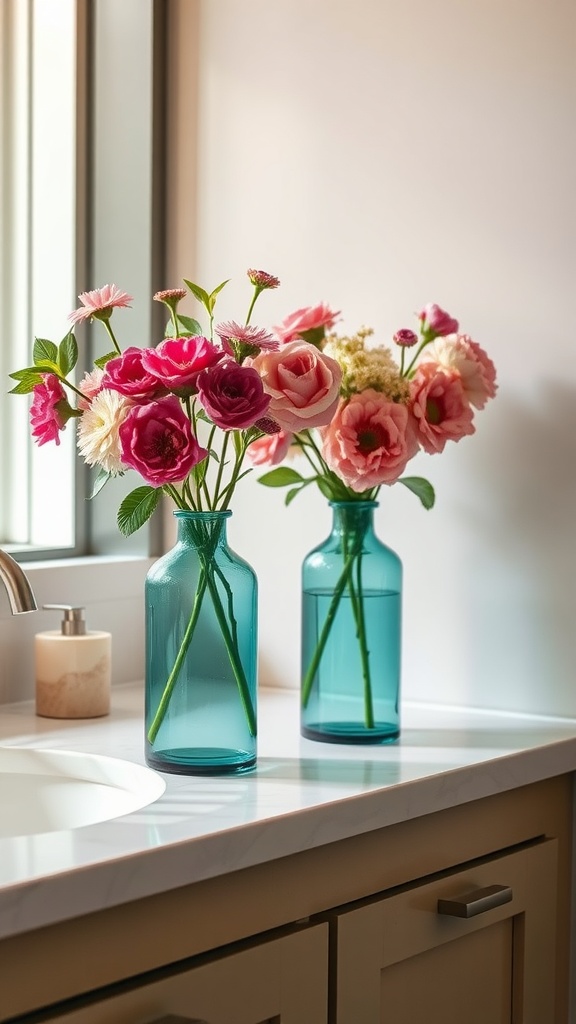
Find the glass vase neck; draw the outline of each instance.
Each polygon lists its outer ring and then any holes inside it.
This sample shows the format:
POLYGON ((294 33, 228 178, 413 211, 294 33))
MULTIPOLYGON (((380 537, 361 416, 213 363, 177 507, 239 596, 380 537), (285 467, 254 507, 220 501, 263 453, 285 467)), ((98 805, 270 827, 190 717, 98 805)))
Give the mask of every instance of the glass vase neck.
POLYGON ((209 542, 212 546, 216 544, 226 544, 226 522, 232 515, 232 511, 228 509, 213 511, 192 511, 179 509, 173 512, 178 525, 178 541, 191 543, 198 547, 202 547, 209 542))
POLYGON ((374 510, 379 506, 377 501, 355 501, 343 502, 331 501, 329 504, 333 511, 333 528, 335 532, 360 531, 368 530, 373 528, 374 510))

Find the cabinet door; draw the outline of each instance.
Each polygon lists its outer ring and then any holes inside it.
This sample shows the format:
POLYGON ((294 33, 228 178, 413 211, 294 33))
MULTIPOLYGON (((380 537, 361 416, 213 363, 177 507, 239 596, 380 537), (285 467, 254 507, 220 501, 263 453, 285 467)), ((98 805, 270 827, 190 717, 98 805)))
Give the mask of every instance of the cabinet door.
MULTIPOLYGON (((332 923, 337 936, 337 977, 333 1019, 336 1024, 551 1024, 555 1019, 555 946, 557 841, 544 840, 502 856, 472 864, 429 881, 407 887, 337 915, 332 923), (480 901, 469 906, 478 913, 466 919, 438 912, 439 901, 455 901, 460 896, 495 886, 511 887, 511 901, 483 910, 480 901)), ((494 898, 510 898, 510 892, 501 891, 494 898)))
MULTIPOLYGON (((49 1018, 50 1024, 174 1024, 196 1022, 203 1024, 327 1024, 328 962, 328 925, 322 924, 202 963, 158 980, 132 987, 120 994, 104 995, 102 991, 82 1008, 57 1012, 49 1018)), ((151 930, 150 941, 161 941, 161 937, 151 930)))

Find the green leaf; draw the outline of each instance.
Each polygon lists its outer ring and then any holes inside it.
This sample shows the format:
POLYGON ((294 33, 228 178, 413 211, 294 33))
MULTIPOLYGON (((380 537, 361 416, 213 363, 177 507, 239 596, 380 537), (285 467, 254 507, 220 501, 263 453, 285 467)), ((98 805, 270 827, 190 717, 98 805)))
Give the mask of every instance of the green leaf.
POLYGON ((258 482, 266 486, 273 487, 281 487, 293 484, 298 484, 302 485, 305 481, 303 477, 296 471, 288 467, 284 467, 280 466, 272 470, 258 478, 258 482))
POLYGON ((17 385, 7 393, 12 394, 26 394, 31 393, 36 385, 42 383, 43 379, 42 375, 33 369, 29 368, 9 374, 10 377, 18 381, 17 385))
POLYGON ((328 500, 335 500, 334 490, 331 484, 322 476, 318 476, 316 481, 320 491, 328 500))
POLYGON ((195 465, 192 470, 197 489, 199 490, 205 479, 209 462, 209 458, 204 458, 203 460, 195 465))
POLYGON ((46 359, 35 360, 34 367, 30 368, 40 372, 54 374, 58 376, 61 372, 57 363, 46 359))
POLYGON ((209 312, 209 304, 210 298, 208 294, 204 289, 190 281, 184 279, 184 282, 192 293, 203 305, 209 312))
POLYGON ((216 298, 219 292, 223 289, 230 279, 226 279, 211 292, 208 298, 209 310, 211 315, 213 311, 216 303, 216 298))
POLYGON ((38 365, 43 361, 47 361, 53 364, 57 364, 58 354, 58 349, 55 343, 46 339, 35 338, 33 349, 33 359, 35 364, 38 365))
POLYGON ((67 376, 77 363, 78 357, 78 348, 74 334, 71 330, 59 344, 57 360, 62 376, 67 376))
POLYGON ((173 322, 171 318, 167 321, 164 333, 164 338, 175 337, 175 330, 173 322))
POLYGON ((194 414, 196 419, 203 421, 212 425, 212 421, 207 414, 203 408, 199 406, 197 406, 194 414))
POLYGON ((286 493, 285 500, 285 504, 287 507, 302 490, 304 485, 300 485, 302 486, 295 487, 291 489, 286 493))
POLYGON ((117 523, 122 535, 128 536, 140 529, 149 519, 157 507, 163 489, 149 486, 140 486, 128 494, 121 503, 117 516, 117 523))
POLYGON ((198 321, 187 316, 182 315, 178 315, 177 319, 179 324, 183 327, 187 335, 194 336, 202 336, 203 332, 202 327, 198 321))
POLYGON ((104 369, 108 361, 116 357, 119 353, 112 351, 94 360, 94 365, 100 369, 104 369))
POLYGON ((433 487, 425 478, 417 477, 402 477, 397 482, 401 483, 414 493, 420 500, 425 509, 429 510, 434 506, 435 500, 435 493, 433 487))
POLYGON ((104 486, 113 475, 103 469, 100 469, 94 481, 92 491, 88 498, 92 499, 100 492, 104 486))

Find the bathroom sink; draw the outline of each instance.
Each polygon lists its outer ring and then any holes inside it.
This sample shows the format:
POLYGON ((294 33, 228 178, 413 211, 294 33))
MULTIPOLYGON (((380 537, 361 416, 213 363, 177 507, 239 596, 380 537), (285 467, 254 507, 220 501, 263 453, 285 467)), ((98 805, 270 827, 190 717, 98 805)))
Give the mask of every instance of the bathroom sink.
POLYGON ((149 769, 134 763, 110 757, 72 751, 0 746, 0 838, 23 836, 77 828, 113 819, 145 807, 160 797, 166 785, 161 777, 149 769))

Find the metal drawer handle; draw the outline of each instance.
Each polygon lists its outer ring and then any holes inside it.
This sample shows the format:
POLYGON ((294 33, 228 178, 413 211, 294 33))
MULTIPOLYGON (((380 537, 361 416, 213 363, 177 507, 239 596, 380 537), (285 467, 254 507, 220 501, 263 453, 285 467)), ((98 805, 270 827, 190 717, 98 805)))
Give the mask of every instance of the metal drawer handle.
POLYGON ((505 904, 513 899, 513 892, 511 886, 499 885, 494 885, 483 888, 473 890, 456 899, 438 899, 437 910, 439 914, 462 918, 470 918, 505 904))
POLYGON ((194 1019, 177 1015, 168 1015, 157 1019, 151 1024, 208 1024, 207 1021, 196 1018, 194 1019))

